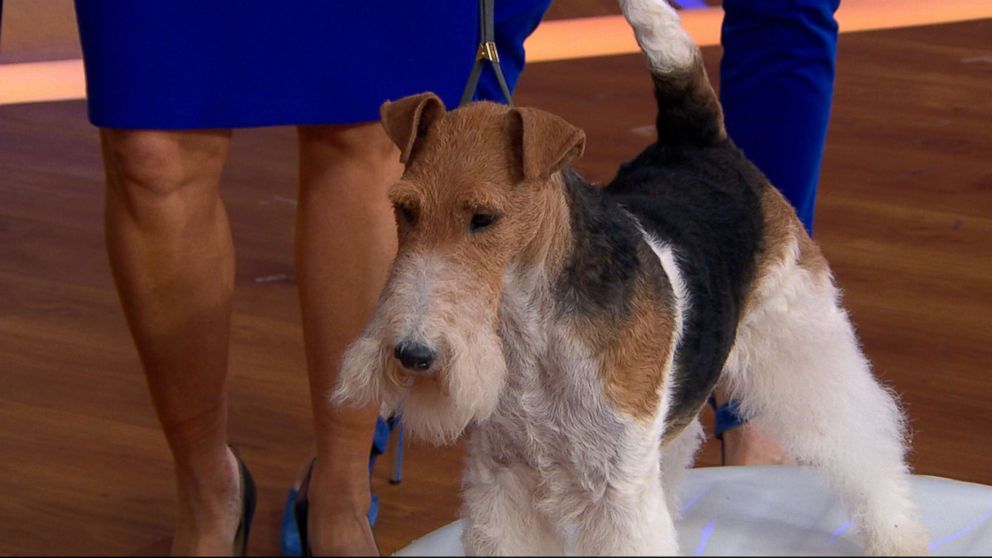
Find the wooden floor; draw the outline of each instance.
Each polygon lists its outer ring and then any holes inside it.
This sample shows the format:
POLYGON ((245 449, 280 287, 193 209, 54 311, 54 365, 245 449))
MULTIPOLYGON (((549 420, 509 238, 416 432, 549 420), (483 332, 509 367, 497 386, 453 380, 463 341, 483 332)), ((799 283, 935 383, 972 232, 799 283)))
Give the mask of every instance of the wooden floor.
MULTIPOLYGON (((831 262, 877 374, 902 396, 914 433, 913 467, 919 473, 992 484, 992 378, 992 143, 992 19, 951 25, 845 35, 841 40, 836 98, 817 213, 817 236, 831 262)), ((0 106, 0 554, 146 554, 167 552, 173 513, 170 462, 111 283, 101 236, 102 174, 95 131, 86 121, 83 102, 0 106)), ((308 455, 311 435, 301 336, 291 257, 295 191, 295 134, 288 128, 239 131, 225 177, 225 192, 238 253, 232 360, 232 442, 240 447, 259 484, 260 505, 252 535, 252 553, 277 553, 279 519, 286 489, 308 455)), ((640 150, 655 116, 648 78, 638 56, 533 65, 525 72, 517 102, 551 109, 587 130, 590 144, 579 168, 596 180, 608 180, 617 164, 640 150)), ((408 450, 405 483, 388 487, 377 474, 376 489, 383 501, 377 535, 386 553, 455 518, 462 448, 434 449, 414 446, 408 450)), ((700 455, 701 465, 717 464, 719 447, 711 440, 700 455)), ((704 53, 713 77, 720 53, 711 48, 704 53)))

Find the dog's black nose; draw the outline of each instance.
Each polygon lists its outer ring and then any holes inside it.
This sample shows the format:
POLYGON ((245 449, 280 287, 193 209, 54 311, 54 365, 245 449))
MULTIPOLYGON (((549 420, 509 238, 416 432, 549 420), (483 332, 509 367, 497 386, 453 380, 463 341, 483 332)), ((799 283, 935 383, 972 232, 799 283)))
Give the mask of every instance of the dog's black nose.
POLYGON ((431 348, 419 343, 411 342, 401 342, 394 348, 394 355, 401 363, 406 368, 412 371, 421 372, 429 370, 435 359, 435 353, 431 348))

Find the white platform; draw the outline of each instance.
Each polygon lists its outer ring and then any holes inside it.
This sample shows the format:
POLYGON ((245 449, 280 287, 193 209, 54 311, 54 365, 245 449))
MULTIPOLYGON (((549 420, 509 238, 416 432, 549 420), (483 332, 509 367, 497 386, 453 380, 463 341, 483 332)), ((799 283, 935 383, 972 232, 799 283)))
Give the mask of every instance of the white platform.
MULTIPOLYGON (((850 533, 848 520, 836 495, 813 470, 797 467, 715 467, 689 470, 682 488, 682 517, 677 523, 681 553, 686 556, 751 555, 861 555, 862 551, 850 533)), ((931 534, 930 550, 933 555, 992 556, 992 487, 929 476, 913 476, 912 481, 913 494, 931 534)), ((395 554, 399 556, 462 556, 461 523, 456 521, 417 540, 395 554)))

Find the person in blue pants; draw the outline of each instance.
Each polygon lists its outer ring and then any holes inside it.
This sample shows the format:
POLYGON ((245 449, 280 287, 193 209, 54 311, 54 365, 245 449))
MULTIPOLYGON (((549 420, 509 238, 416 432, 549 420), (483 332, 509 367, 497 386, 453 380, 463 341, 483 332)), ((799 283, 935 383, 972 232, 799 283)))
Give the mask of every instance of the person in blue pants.
MULTIPOLYGON (((826 137, 834 85, 838 28, 834 15, 841 0, 723 0, 725 14, 721 38, 724 51, 720 69, 720 95, 727 131, 733 140, 794 206, 807 231, 812 233, 815 201, 826 137)), ((715 395, 717 437, 722 437, 725 465, 782 463, 789 461, 774 441, 746 423, 722 386, 718 386, 715 395)))

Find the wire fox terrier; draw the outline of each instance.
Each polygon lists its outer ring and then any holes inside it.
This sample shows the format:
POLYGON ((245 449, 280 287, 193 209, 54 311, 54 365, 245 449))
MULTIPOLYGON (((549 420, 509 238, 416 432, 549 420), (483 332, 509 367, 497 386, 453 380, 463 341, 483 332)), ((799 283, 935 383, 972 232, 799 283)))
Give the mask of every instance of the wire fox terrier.
POLYGON ((925 553, 927 534, 917 519, 908 484, 903 417, 894 396, 873 377, 820 249, 810 240, 789 204, 726 136, 721 109, 707 78, 699 50, 681 27, 677 13, 661 0, 627 0, 620 3, 648 60, 658 103, 657 139, 600 191, 592 187, 568 166, 584 149, 584 133, 558 117, 539 110, 478 102, 448 113, 438 97, 425 93, 382 106, 382 122, 407 168, 388 194, 396 210, 400 247, 386 287, 368 327, 346 353, 334 397, 338 403, 382 403, 384 413, 401 412, 408 430, 438 444, 451 442, 471 425, 464 485, 464 547, 469 554, 674 554, 678 547, 673 521, 676 487, 703 437, 697 415, 721 374, 727 380, 744 416, 773 433, 790 455, 821 470, 841 494, 868 551, 877 554, 925 553))

